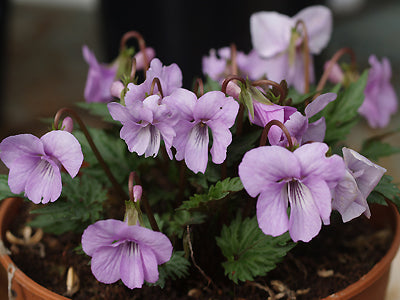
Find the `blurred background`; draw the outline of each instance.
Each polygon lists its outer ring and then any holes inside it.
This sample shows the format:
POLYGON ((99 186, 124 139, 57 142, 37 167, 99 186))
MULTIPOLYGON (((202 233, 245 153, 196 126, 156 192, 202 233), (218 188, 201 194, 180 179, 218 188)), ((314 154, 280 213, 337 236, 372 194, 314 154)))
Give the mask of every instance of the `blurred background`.
MULTIPOLYGON (((379 58, 386 56, 391 60, 393 74, 392 83, 400 96, 400 2, 396 0, 332 0, 320 1, 290 0, 270 1, 240 0, 218 1, 205 0, 196 2, 180 0, 157 1, 107 0, 0 0, 0 139, 12 134, 31 133, 41 136, 49 128, 40 119, 53 117, 57 110, 64 106, 73 106, 76 101, 83 101, 83 93, 88 67, 82 56, 82 45, 87 44, 101 62, 111 62, 118 54, 119 41, 123 33, 129 30, 136 30, 142 33, 148 45, 155 48, 157 55, 165 65, 176 63, 181 67, 184 78, 184 87, 190 88, 193 78, 201 75, 201 57, 208 54, 209 49, 227 46, 232 42, 236 43, 238 49, 247 53, 251 48, 249 22, 250 13, 262 10, 275 10, 292 16, 306 5, 321 4, 329 6, 334 13, 334 27, 332 37, 327 49, 315 60, 317 68, 339 48, 349 46, 357 53, 357 60, 360 67, 367 67, 369 54, 376 54, 379 58)), ((348 142, 357 150, 363 137, 381 132, 369 128, 365 122, 354 130, 348 142)), ((399 155, 380 162, 399 183, 400 179, 399 155)), ((397 114, 392 120, 390 128, 400 128, 400 121, 397 114)), ((400 136, 396 136, 389 141, 400 146, 400 136)), ((8 171, 0 166, 0 174, 8 171)))

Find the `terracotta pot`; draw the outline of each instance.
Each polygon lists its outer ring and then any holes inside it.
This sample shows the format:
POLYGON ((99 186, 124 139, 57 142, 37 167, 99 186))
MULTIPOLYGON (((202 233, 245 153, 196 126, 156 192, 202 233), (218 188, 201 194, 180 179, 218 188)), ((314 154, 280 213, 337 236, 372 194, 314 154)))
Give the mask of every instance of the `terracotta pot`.
MULTIPOLYGON (((67 298, 55 293, 36 283, 15 266, 9 255, 6 255, 4 247, 0 251, 0 261, 4 269, 6 270, 9 281, 11 278, 11 292, 9 289, 8 294, 12 293, 13 300, 21 300, 25 299, 34 300, 59 300, 63 299, 67 300, 67 298)), ((3 241, 6 232, 10 224, 18 213, 23 201, 21 198, 8 198, 3 200, 0 207, 0 225, 1 241, 3 241)))
MULTIPOLYGON (((349 299, 354 300, 378 300, 385 299, 386 290, 388 282, 391 263, 395 256, 400 245, 400 217, 394 205, 385 206, 377 205, 371 206, 372 214, 371 221, 378 228, 389 224, 393 230, 394 234, 394 238, 389 250, 383 258, 365 275, 358 281, 344 289, 323 299, 324 300, 337 300, 335 299, 345 300, 349 299)), ((23 299, 36 300, 55 300, 68 299, 53 292, 34 282, 15 266, 9 256, 5 253, 5 249, 0 249, 0 261, 6 271, 10 277, 11 273, 11 267, 16 268, 12 278, 11 283, 11 289, 17 300, 23 299)), ((9 198, 2 201, 0 208, 0 229, 2 240, 9 225, 17 214, 21 205, 23 200, 19 198, 9 198)))

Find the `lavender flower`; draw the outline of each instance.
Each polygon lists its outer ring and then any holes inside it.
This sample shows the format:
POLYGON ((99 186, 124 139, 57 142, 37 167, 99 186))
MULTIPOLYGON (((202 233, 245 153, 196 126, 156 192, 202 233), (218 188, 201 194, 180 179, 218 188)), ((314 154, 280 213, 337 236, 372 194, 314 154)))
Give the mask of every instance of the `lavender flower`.
POLYGON ((227 148, 233 139, 229 128, 233 126, 240 105, 231 97, 227 97, 222 92, 216 91, 212 91, 205 94, 198 99, 194 93, 184 89, 178 89, 170 96, 165 98, 165 102, 177 111, 179 120, 175 127, 176 135, 173 144, 177 151, 176 156, 177 160, 185 159, 186 165, 195 173, 200 172, 204 173, 207 167, 208 159, 209 128, 213 136, 213 144, 210 151, 213 163, 220 164, 225 160, 227 148))
POLYGON ((72 178, 76 176, 83 161, 83 156, 79 142, 76 139, 70 132, 57 130, 43 135, 40 139, 30 134, 23 134, 7 137, 0 144, 0 158, 10 170, 8 179, 8 183, 12 192, 16 194, 23 192, 34 204, 53 202, 59 198, 62 188, 60 169, 62 165, 72 178))
POLYGON ((367 197, 379 182, 381 178, 386 171, 387 170, 373 163, 363 156, 355 151, 345 147, 342 149, 344 161, 346 168, 346 174, 334 189, 334 195, 332 205, 333 209, 338 210, 342 216, 343 221, 347 222, 359 216, 363 213, 369 218, 371 214, 367 202, 367 197))
MULTIPOLYGON (((311 54, 319 54, 327 44, 330 38, 332 27, 332 16, 330 10, 323 6, 311 6, 302 10, 292 18, 275 12, 259 12, 255 13, 251 16, 250 23, 252 42, 254 48, 261 57, 269 61, 270 68, 266 70, 268 78, 278 82, 285 78, 289 85, 294 85, 297 90, 302 91, 304 88, 304 62, 302 58, 302 49, 300 48, 302 40, 298 30, 293 30, 297 21, 301 20, 305 23, 308 35, 308 44, 311 54), (282 76, 282 78, 272 78, 276 76, 282 76), (275 74, 271 77, 269 73, 275 74)), ((312 58, 310 55, 310 81, 314 81, 314 76, 312 64, 312 58)))
POLYGON ((96 279, 102 283, 111 284, 121 279, 124 284, 130 289, 141 288, 145 280, 150 283, 154 283, 159 279, 158 265, 165 263, 171 258, 172 250, 172 245, 170 241, 164 234, 136 225, 129 226, 127 223, 117 220, 109 219, 99 221, 89 226, 84 232, 82 236, 82 247, 85 253, 92 257, 91 264, 91 270, 96 279))
POLYGON ((259 226, 266 235, 278 236, 289 230, 290 235, 294 241, 302 240, 307 242, 317 235, 320 230, 322 222, 328 224, 331 211, 331 190, 343 178, 345 171, 343 159, 335 154, 327 159, 325 155, 329 147, 323 143, 312 143, 301 146, 293 152, 279 146, 266 146, 253 149, 245 154, 239 166, 239 176, 247 192, 253 197, 259 195, 256 208, 259 226), (290 204, 290 218, 287 212, 288 204, 290 204))
POLYGON ((113 65, 109 66, 99 63, 96 58, 93 52, 92 53, 86 45, 82 49, 84 58, 89 65, 89 69, 86 83, 84 92, 84 96, 87 102, 100 102, 107 103, 112 101, 112 97, 111 95, 110 88, 112 84, 115 79, 117 72, 117 65, 113 65))
MULTIPOLYGON (((325 118, 323 117, 313 123, 309 123, 309 119, 325 108, 328 104, 336 99, 337 95, 334 93, 327 93, 319 96, 306 106, 305 111, 305 116, 297 111, 290 115, 289 119, 284 124, 293 138, 300 144, 303 144, 310 141, 317 142, 323 142, 325 135, 326 127, 325 118)), ((274 131, 267 134, 271 145, 278 145, 285 146, 287 143, 286 136, 280 131, 278 134, 274 131)))
MULTIPOLYGON (((131 83, 127 85, 128 90, 125 96, 125 103, 138 101, 143 101, 150 93, 152 83, 154 78, 158 78, 160 81, 164 97, 172 94, 173 91, 182 86, 182 73, 180 69, 177 64, 172 64, 169 66, 163 66, 159 59, 156 58, 151 61, 150 66, 146 73, 146 80, 142 84, 138 85, 131 83)), ((154 93, 158 92, 157 84, 154 89, 154 93)))
POLYGON ((120 132, 120 137, 125 140, 130 152, 135 152, 139 155, 145 154, 145 157, 158 155, 160 144, 162 136, 168 155, 172 160, 172 154, 170 149, 172 145, 172 141, 175 136, 174 126, 176 122, 169 109, 161 100, 160 95, 152 95, 141 101, 127 101, 125 106, 115 102, 110 103, 107 105, 110 113, 114 120, 120 121, 123 126, 120 132))
POLYGON ((382 128, 388 125, 390 119, 390 115, 394 114, 397 110, 397 97, 393 88, 390 82, 391 76, 391 66, 389 61, 387 58, 383 58, 380 64, 375 55, 371 55, 369 58, 369 62, 371 66, 369 73, 366 87, 364 91, 365 97, 364 101, 358 111, 362 115, 366 118, 370 126, 374 128, 382 128))

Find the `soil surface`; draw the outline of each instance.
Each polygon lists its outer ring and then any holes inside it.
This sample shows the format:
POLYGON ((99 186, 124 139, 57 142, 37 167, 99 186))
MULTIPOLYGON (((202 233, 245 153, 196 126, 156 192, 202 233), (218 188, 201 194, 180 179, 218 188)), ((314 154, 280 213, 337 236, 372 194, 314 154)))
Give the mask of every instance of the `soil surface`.
MULTIPOLYGON (((60 294, 66 294, 66 276, 68 267, 73 266, 80 279, 80 289, 70 298, 75 299, 211 299, 291 299, 306 300, 319 299, 341 290, 358 279, 370 270, 375 263, 387 252, 392 239, 392 231, 388 228, 374 229, 365 218, 359 218, 343 225, 340 221, 332 221, 332 225, 323 227, 318 237, 314 238, 310 243, 299 243, 279 265, 265 277, 259 277, 253 282, 248 282, 235 285, 224 276, 222 268, 216 262, 212 268, 208 268, 200 258, 197 262, 212 279, 214 283, 208 283, 196 268, 192 269, 189 277, 183 280, 167 282, 165 288, 145 286, 141 289, 130 290, 123 285, 121 281, 111 285, 104 284, 97 282, 91 273, 90 266, 90 257, 77 254, 76 247, 79 243, 81 237, 71 234, 66 234, 61 238, 45 234, 39 245, 28 247, 8 245, 12 252, 12 258, 18 267, 36 282, 60 294)), ((18 235, 18 224, 22 223, 19 216, 11 228, 14 233, 18 235)), ((194 244, 194 253, 202 254, 202 250, 194 244)), ((220 258, 221 253, 216 253, 216 257, 220 258)), ((219 251, 216 247, 214 251, 219 251)))

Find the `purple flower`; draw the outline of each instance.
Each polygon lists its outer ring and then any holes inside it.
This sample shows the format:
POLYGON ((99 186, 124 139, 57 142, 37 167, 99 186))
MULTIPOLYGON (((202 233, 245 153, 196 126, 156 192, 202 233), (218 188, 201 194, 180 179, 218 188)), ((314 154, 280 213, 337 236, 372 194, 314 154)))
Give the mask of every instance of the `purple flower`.
MULTIPOLYGON (((328 104, 336 99, 337 95, 334 93, 327 93, 319 96, 306 106, 305 111, 305 116, 297 111, 290 115, 289 119, 285 121, 284 125, 288 130, 291 135, 300 145, 310 141, 317 142, 323 142, 325 135, 326 127, 325 118, 323 117, 313 123, 309 123, 309 119, 325 108, 328 104)), ((271 145, 277 145, 286 146, 287 142, 286 136, 279 130, 278 134, 275 132, 270 131, 268 137, 271 145)))
POLYGON ((84 92, 84 96, 87 102, 100 102, 107 103, 112 101, 110 89, 113 82, 117 73, 117 66, 115 65, 107 66, 98 62, 94 54, 89 49, 85 44, 82 49, 84 58, 89 65, 89 69, 86 83, 84 92))
POLYGON ((62 165, 72 178, 76 176, 83 161, 83 156, 79 142, 76 139, 70 132, 57 130, 43 135, 40 139, 30 134, 23 134, 7 137, 0 144, 0 158, 10 170, 8 179, 8 183, 12 192, 18 194, 24 191, 26 196, 35 204, 53 202, 59 198, 62 188, 60 169, 62 165))
POLYGON ((390 115, 394 114, 397 110, 397 97, 393 88, 390 82, 391 76, 391 66, 389 61, 387 58, 383 58, 380 64, 375 55, 371 55, 369 58, 369 62, 371 66, 369 73, 366 87, 364 91, 365 97, 364 102, 358 110, 360 114, 366 118, 370 126, 374 128, 382 128, 388 125, 390 119, 390 115))
POLYGON ((279 146, 266 146, 253 149, 245 154, 239 166, 239 176, 247 192, 253 197, 259 196, 257 202, 257 217, 259 226, 266 235, 278 236, 289 230, 290 235, 294 241, 309 241, 320 232, 322 221, 328 225, 331 211, 331 190, 344 175, 345 170, 343 159, 335 154, 329 158, 325 156, 329 146, 322 143, 312 143, 301 146, 293 152, 279 146), (287 208, 290 203, 290 217, 288 217, 287 208))
MULTIPOLYGON (((128 90, 125 96, 125 103, 138 101, 143 101, 150 93, 152 83, 154 78, 158 78, 160 81, 164 97, 170 95, 173 91, 182 86, 182 73, 180 69, 177 64, 172 64, 169 66, 163 66, 159 59, 156 58, 151 61, 150 66, 146 73, 146 80, 142 84, 138 85, 131 83, 127 85, 128 90)), ((158 91, 158 87, 155 84, 154 93, 155 95, 158 91)))
POLYGON ((204 173, 207 167, 208 159, 209 128, 213 136, 213 144, 210 151, 213 163, 220 164, 225 160, 227 148, 233 139, 229 128, 233 126, 240 105, 231 97, 226 97, 221 91, 212 91, 205 94, 198 99, 194 93, 184 89, 178 89, 170 96, 165 98, 165 102, 176 110, 178 113, 177 117, 179 120, 175 127, 176 135, 173 144, 177 151, 176 156, 177 160, 185 159, 186 165, 195 173, 200 172, 204 173))
POLYGON ((343 221, 347 222, 359 216, 363 213, 369 218, 371 214, 367 201, 367 197, 379 182, 381 178, 386 171, 387 170, 373 163, 363 156, 355 151, 345 147, 342 149, 344 161, 346 168, 346 175, 338 184, 335 188, 332 205, 333 209, 338 210, 342 216, 343 221))
MULTIPOLYGON (((285 78, 289 85, 294 85, 296 89, 300 91, 304 90, 304 63, 301 45, 302 40, 301 35, 301 28, 295 31, 291 30, 295 27, 297 21, 301 20, 305 23, 308 35, 308 45, 311 54, 319 54, 329 41, 332 29, 332 16, 330 10, 323 6, 311 6, 302 10, 292 18, 275 12, 258 12, 253 14, 250 19, 250 24, 253 47, 261 57, 267 60, 265 73, 270 80, 279 81, 285 78)), ((310 54, 310 82, 314 81, 314 74, 312 65, 312 58, 310 54)))
POLYGON ((120 133, 120 137, 125 140, 130 152, 135 152, 139 155, 145 154, 145 157, 157 155, 160 147, 161 136, 163 140, 168 154, 172 160, 172 154, 170 149, 172 145, 172 141, 175 136, 174 126, 176 122, 167 106, 161 100, 160 95, 152 95, 141 101, 127 101, 125 106, 115 102, 110 103, 107 105, 110 113, 113 119, 121 122, 122 126, 120 133))
POLYGON ((96 279, 102 283, 111 284, 121 279, 125 285, 131 289, 136 288, 141 288, 145 280, 150 283, 154 283, 159 279, 158 266, 170 260, 172 252, 172 246, 170 241, 164 234, 136 225, 130 226, 126 223, 118 220, 109 219, 99 221, 89 226, 84 232, 82 236, 82 247, 85 253, 92 257, 91 264, 91 270, 96 279))

